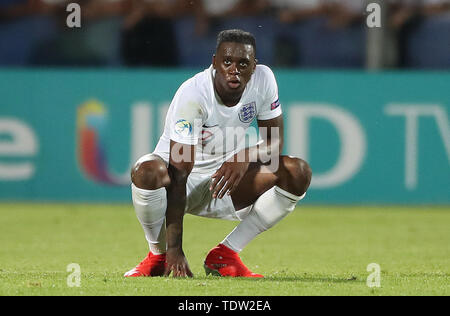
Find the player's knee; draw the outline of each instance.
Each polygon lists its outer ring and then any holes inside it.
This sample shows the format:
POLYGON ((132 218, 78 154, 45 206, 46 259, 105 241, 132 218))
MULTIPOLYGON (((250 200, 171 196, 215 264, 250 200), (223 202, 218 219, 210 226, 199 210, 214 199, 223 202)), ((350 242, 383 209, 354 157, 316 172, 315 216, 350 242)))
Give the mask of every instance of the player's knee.
POLYGON ((304 194, 307 190, 310 184, 312 176, 312 170, 307 162, 299 158, 287 156, 283 156, 282 160, 284 167, 287 172, 285 180, 287 181, 287 186, 289 187, 289 191, 294 194, 299 196, 304 194))
POLYGON ((154 159, 141 162, 137 162, 131 171, 131 179, 134 184, 139 188, 149 190, 155 190, 164 187, 168 186, 170 184, 170 180, 165 163, 159 159, 154 159))

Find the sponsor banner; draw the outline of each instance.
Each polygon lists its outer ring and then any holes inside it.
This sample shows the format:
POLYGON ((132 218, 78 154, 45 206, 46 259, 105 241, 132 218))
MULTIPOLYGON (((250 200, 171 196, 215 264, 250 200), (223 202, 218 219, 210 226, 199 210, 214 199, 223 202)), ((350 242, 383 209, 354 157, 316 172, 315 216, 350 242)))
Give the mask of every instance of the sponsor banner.
MULTIPOLYGON (((312 184, 304 203, 324 204, 333 203, 351 203, 450 204, 450 126, 448 114, 450 103, 450 73, 422 73, 306 72, 274 70, 278 81, 280 99, 271 104, 272 108, 282 107, 285 119, 285 146, 284 153, 301 157, 309 162, 314 172, 312 184)), ((0 200, 114 202, 130 202, 130 167, 140 156, 153 150, 162 131, 166 113, 171 99, 181 83, 196 73, 180 70, 162 71, 80 71, 62 70, 52 71, 0 70, 0 200)), ((255 104, 249 103, 238 114, 240 120, 246 122, 255 116, 255 104)), ((181 122, 179 128, 187 129, 181 122)))

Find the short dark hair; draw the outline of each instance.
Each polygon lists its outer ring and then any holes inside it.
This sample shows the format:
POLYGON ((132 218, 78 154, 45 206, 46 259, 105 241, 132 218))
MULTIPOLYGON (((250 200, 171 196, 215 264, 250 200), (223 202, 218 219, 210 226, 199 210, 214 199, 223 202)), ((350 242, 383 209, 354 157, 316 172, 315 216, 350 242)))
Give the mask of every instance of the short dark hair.
POLYGON ((222 31, 218 34, 217 39, 216 51, 223 42, 231 42, 251 45, 253 48, 256 55, 256 41, 254 35, 249 32, 244 31, 239 29, 229 29, 231 30, 226 30, 222 31))

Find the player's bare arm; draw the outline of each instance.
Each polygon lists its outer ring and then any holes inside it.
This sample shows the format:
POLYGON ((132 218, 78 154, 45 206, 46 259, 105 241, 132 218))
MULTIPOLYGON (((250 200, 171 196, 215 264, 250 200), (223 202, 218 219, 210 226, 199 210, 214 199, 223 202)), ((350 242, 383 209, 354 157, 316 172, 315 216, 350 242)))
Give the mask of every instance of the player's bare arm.
POLYGON ((283 149, 284 141, 284 123, 283 114, 275 118, 267 120, 259 120, 257 121, 259 129, 264 132, 260 134, 262 138, 263 142, 257 146, 256 151, 258 155, 256 160, 264 164, 269 162, 268 158, 269 159, 275 155, 281 155, 283 149))
POLYGON ((186 185, 187 179, 194 165, 194 161, 195 145, 187 145, 171 141, 170 144, 170 157, 168 169, 169 175, 171 180, 170 184, 167 188, 167 209, 166 216, 167 238, 166 268, 164 274, 168 277, 172 271, 174 277, 192 277, 193 275, 190 269, 182 248, 183 220, 186 203, 186 185))
POLYGON ((243 150, 235 155, 221 166, 212 177, 214 178, 210 188, 213 193, 213 198, 222 198, 226 194, 231 195, 235 190, 248 169, 250 162, 255 161, 265 164, 270 162, 270 157, 275 154, 277 157, 281 154, 283 147, 283 117, 281 114, 280 116, 269 120, 258 120, 258 127, 265 132, 261 133, 262 142, 255 146, 243 149, 243 150), (273 133, 275 129, 278 133, 273 133))

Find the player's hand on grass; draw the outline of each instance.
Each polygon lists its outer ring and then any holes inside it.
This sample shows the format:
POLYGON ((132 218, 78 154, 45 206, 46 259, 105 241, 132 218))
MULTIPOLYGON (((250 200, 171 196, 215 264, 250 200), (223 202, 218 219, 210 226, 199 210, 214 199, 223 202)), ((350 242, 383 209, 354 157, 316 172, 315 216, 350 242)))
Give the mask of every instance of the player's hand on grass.
POLYGON ((226 161, 212 176, 213 180, 209 190, 213 192, 213 198, 222 198, 226 194, 231 195, 236 188, 247 171, 249 166, 249 162, 237 162, 235 158, 233 161, 226 161))
POLYGON ((165 269, 164 276, 168 277, 172 273, 172 277, 193 277, 193 274, 190 269, 186 258, 182 249, 172 249, 168 248, 166 255, 166 265, 165 269))

